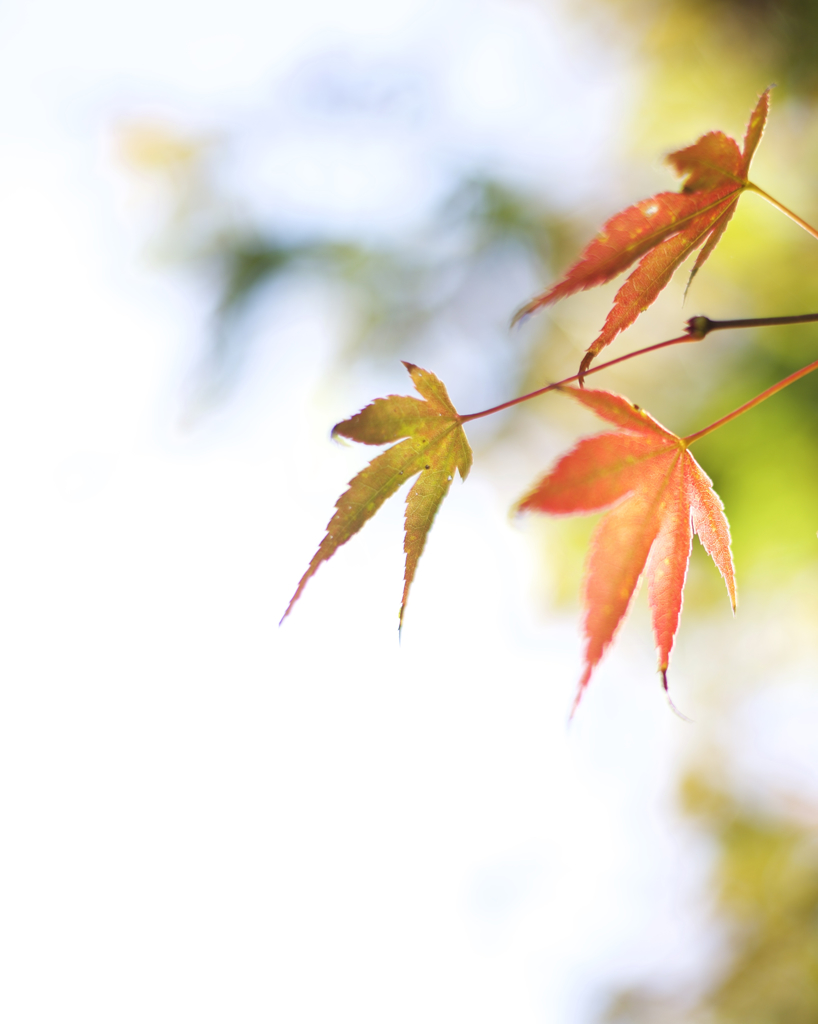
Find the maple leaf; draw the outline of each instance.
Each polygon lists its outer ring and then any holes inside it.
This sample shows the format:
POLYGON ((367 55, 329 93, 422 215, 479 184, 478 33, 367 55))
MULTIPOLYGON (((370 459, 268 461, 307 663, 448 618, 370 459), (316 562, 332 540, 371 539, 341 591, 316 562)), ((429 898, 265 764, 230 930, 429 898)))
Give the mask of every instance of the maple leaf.
POLYGON ((456 469, 464 481, 472 465, 472 453, 459 417, 442 382, 432 373, 408 362, 404 363, 421 398, 394 395, 376 400, 354 416, 336 425, 331 434, 371 445, 399 442, 375 458, 350 481, 349 487, 336 502, 336 512, 328 524, 327 532, 293 596, 281 621, 287 616, 321 563, 327 560, 365 524, 391 495, 416 474, 421 474, 408 493, 406 504, 404 550, 406 555, 404 588, 399 617, 401 625, 410 588, 434 518, 449 489, 456 469))
POLYGON ((612 641, 628 609, 642 573, 647 577, 653 629, 664 686, 667 691, 667 669, 681 611, 683 590, 694 531, 722 574, 735 611, 736 596, 729 530, 722 505, 709 480, 690 453, 685 442, 625 398, 607 391, 561 388, 566 393, 620 429, 583 439, 518 503, 517 509, 557 515, 581 514, 609 509, 593 533, 586 565, 583 590, 585 650, 585 667, 574 704, 575 709, 594 669, 612 641))
POLYGON ((697 248, 703 245, 690 275, 692 279, 718 243, 734 211, 738 199, 747 186, 749 166, 764 129, 769 109, 769 89, 765 90, 756 105, 746 131, 742 151, 734 140, 720 131, 707 133, 691 146, 670 154, 667 158, 678 174, 687 176, 680 193, 663 192, 630 207, 610 218, 562 279, 517 312, 514 322, 570 294, 610 281, 641 257, 641 261, 619 290, 601 332, 585 353, 579 373, 586 371, 594 357, 655 300, 680 264, 697 248))

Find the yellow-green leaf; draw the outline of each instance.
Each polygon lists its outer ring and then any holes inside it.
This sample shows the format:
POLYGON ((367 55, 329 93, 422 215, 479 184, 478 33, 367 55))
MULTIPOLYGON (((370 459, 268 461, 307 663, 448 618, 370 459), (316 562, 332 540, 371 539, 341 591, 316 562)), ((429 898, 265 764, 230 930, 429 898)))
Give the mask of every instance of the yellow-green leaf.
POLYGON ((327 527, 327 532, 302 579, 282 619, 286 618, 309 580, 321 563, 327 560, 366 523, 398 488, 416 474, 420 473, 407 498, 404 550, 406 554, 405 582, 399 618, 401 625, 411 583, 436 513, 447 493, 456 469, 465 480, 472 463, 472 453, 458 415, 442 383, 434 374, 409 363, 404 363, 421 398, 395 395, 376 400, 359 413, 335 426, 331 434, 368 444, 397 443, 371 461, 367 467, 355 476, 336 504, 336 512, 327 527))

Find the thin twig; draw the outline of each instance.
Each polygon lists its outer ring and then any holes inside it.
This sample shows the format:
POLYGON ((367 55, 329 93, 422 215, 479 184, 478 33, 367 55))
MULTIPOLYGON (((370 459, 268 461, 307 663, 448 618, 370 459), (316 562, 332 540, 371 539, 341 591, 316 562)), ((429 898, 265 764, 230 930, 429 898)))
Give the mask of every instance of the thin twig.
POLYGON ((818 359, 773 385, 740 407, 706 427, 682 439, 686 446, 706 435, 751 409, 794 382, 818 369, 818 359))
MULTIPOLYGON (((788 316, 726 320, 713 320, 705 316, 691 317, 686 324, 686 333, 681 336, 640 349, 617 358, 591 367, 584 371, 582 366, 578 373, 527 394, 482 411, 460 417, 460 422, 464 423, 496 413, 554 390, 627 360, 680 343, 698 341, 714 331, 769 326, 793 325, 818 322, 818 312, 788 316)), ((778 390, 812 370, 804 369, 760 397, 729 416, 737 415, 773 394, 778 390)), ((700 432, 690 437, 696 439, 704 434, 700 432)), ((705 433, 726 420, 705 429, 705 433)))
POLYGON ((702 338, 711 332, 717 330, 800 324, 818 322, 818 313, 811 313, 807 314, 775 317, 739 319, 715 321, 703 316, 694 317, 687 321, 688 332, 702 338))
MULTIPOLYGON (((465 415, 459 417, 461 424, 496 413, 576 381, 581 377, 579 373, 562 380, 548 385, 535 391, 482 411, 476 413, 465 415)), ((592 374, 632 358, 676 344, 702 340, 699 336, 689 332, 684 335, 644 348, 595 366, 586 371, 585 376, 592 374)))

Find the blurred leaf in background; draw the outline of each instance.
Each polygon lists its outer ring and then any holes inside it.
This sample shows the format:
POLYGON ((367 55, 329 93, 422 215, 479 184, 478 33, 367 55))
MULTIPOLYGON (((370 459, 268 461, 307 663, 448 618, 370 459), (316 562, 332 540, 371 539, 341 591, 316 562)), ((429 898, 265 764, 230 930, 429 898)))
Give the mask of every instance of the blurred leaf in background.
POLYGON ((336 366, 397 360, 411 343, 413 358, 424 359, 424 351, 446 349, 447 339, 468 336, 473 359, 496 365, 499 348, 512 358, 506 373, 510 387, 517 387, 526 364, 525 349, 508 335, 509 311, 524 293, 520 281, 536 281, 547 275, 551 250, 570 229, 542 200, 510 184, 481 173, 479 168, 460 177, 420 223, 396 236, 373 239, 342 235, 328 226, 322 231, 273 216, 262 223, 240 196, 230 193, 220 181, 218 148, 162 123, 136 122, 121 127, 120 152, 132 171, 152 177, 160 189, 165 218, 151 249, 166 264, 184 267, 207 286, 212 296, 212 330, 200 367, 200 401, 224 397, 245 366, 250 336, 246 318, 256 302, 275 302, 275 287, 307 278, 339 294, 347 311, 348 331, 340 339, 336 366))
POLYGON ((715 842, 716 854, 713 875, 713 913, 727 940, 722 962, 712 965, 709 973, 714 976, 703 994, 691 1001, 688 991, 671 997, 641 988, 624 991, 614 998, 605 1019, 608 1024, 751 1024, 810 1024, 818 1019, 818 839, 815 828, 818 812, 814 807, 798 806, 799 816, 766 813, 713 786, 703 774, 691 774, 683 781, 682 800, 686 810, 715 842))
MULTIPOLYGON (((577 295, 510 334, 507 325, 515 308, 561 274, 608 216, 623 206, 677 184, 661 158, 714 128, 739 137, 759 93, 775 81, 769 126, 756 157, 753 180, 814 224, 818 219, 818 7, 804 0, 668 0, 584 0, 571 11, 631 55, 636 77, 632 100, 593 201, 568 203, 544 187, 535 190, 477 160, 451 168, 438 192, 401 221, 358 230, 252 201, 234 155, 259 126, 221 125, 200 135, 167 124, 134 122, 122 130, 123 152, 131 167, 160 184, 160 220, 154 252, 191 275, 207 293, 213 317, 197 380, 198 401, 206 409, 252 371, 251 347, 277 339, 253 332, 253 313, 305 280, 337 298, 344 312, 330 372, 380 373, 403 357, 429 366, 457 388, 457 370, 469 401, 493 404, 574 371, 580 354, 597 334, 614 291, 577 295)), ((739 594, 739 617, 734 625, 722 611, 721 581, 695 546, 676 661, 698 715, 697 735, 725 748, 735 741, 728 728, 741 693, 778 685, 803 670, 814 686, 818 600, 818 375, 812 375, 695 446, 695 453, 725 503, 733 535, 739 594)), ((818 1020, 818 867, 814 820, 758 810, 728 789, 715 790, 694 776, 686 784, 686 804, 712 839, 716 860, 713 926, 725 934, 723 963, 704 965, 694 995, 658 995, 646 985, 633 985, 615 999, 608 1019, 619 1024, 799 1024, 818 1020)), ((818 312, 818 243, 756 197, 748 196, 682 308, 685 272, 623 339, 623 352, 675 336, 686 318, 701 312, 715 319, 818 312)), ((628 395, 680 435, 697 430, 817 356, 818 326, 724 333, 618 367, 597 378, 599 385, 628 395)), ((478 460, 504 487, 509 466, 531 480, 572 437, 596 427, 552 395, 498 417, 475 445, 478 460)), ((575 601, 591 522, 538 523, 537 532, 551 602, 575 601)))

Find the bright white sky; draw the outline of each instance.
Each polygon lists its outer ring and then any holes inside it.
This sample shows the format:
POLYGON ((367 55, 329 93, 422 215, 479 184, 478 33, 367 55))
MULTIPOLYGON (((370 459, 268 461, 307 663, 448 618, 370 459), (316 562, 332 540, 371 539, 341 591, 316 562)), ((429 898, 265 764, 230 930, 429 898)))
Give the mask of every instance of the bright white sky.
POLYGON ((405 0, 329 2, 6 2, 0 14, 0 220, 3 228, 0 377, 5 512, 0 564, 2 707, 0 711, 0 1016, 7 1021, 196 1022, 588 1022, 604 985, 630 970, 684 972, 691 964, 690 892, 705 868, 692 840, 669 826, 674 758, 687 728, 666 711, 642 622, 626 631, 569 731, 565 718, 581 662, 577 620, 546 620, 536 604, 538 562, 525 532, 507 521, 506 509, 542 465, 504 494, 477 463, 467 487, 456 486, 427 547, 399 648, 395 622, 402 574, 398 501, 318 575, 282 630, 277 621, 319 540, 335 499, 364 456, 328 442, 329 425, 352 411, 349 394, 328 387, 323 371, 333 340, 332 309, 311 294, 292 293, 268 316, 271 338, 233 402, 187 433, 179 427, 180 395, 206 320, 196 298, 141 257, 146 229, 112 158, 111 132, 119 120, 148 112, 199 129, 277 117, 285 156, 265 180, 247 159, 248 191, 263 208, 265 188, 302 217, 372 228, 402 188, 420 204, 447 171, 480 158, 577 203, 591 186, 576 168, 603 165, 618 97, 630 87, 615 59, 556 15, 526 3, 405 0), (379 174, 351 170, 343 188, 319 156, 333 145, 288 122, 285 86, 304 64, 347 53, 387 63, 401 61, 427 84, 434 110, 419 144, 366 142, 379 174))

